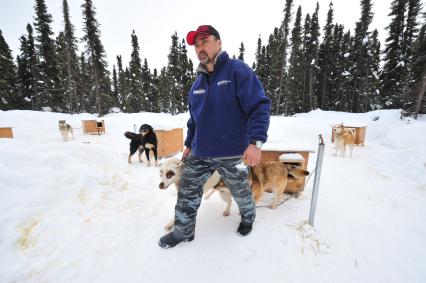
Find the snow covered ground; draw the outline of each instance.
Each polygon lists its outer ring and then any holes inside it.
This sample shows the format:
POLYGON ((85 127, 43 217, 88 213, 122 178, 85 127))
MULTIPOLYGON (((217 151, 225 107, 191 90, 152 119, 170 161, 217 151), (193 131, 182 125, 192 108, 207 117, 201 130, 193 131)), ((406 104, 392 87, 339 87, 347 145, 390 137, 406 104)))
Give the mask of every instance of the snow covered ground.
MULTIPOLYGON (((165 233, 163 226, 172 218, 176 194, 176 189, 158 190, 159 176, 158 168, 146 166, 138 162, 127 164, 128 142, 122 134, 145 122, 159 128, 186 127, 187 114, 175 116, 149 113, 129 114, 110 114, 105 117, 106 135, 82 135, 81 120, 97 118, 89 114, 72 115, 26 111, 0 111, 0 126, 13 126, 15 139, 0 139, 0 282, 103 282, 392 282, 426 282, 426 120, 400 119, 399 110, 389 110, 357 114, 317 111, 290 117, 272 117, 267 148, 317 150, 318 134, 323 134, 326 144, 314 229, 307 224, 313 181, 312 177, 300 197, 289 200, 275 210, 259 207, 253 232, 245 239, 235 233, 240 218, 235 203, 228 218, 221 215, 225 205, 217 193, 202 203, 198 214, 195 240, 168 250, 161 249, 156 242, 165 233), (355 147, 353 158, 333 157, 334 148, 330 143, 331 125, 341 122, 367 126, 365 146, 355 147), (74 127, 75 140, 63 142, 56 123, 63 118, 74 127)), ((309 171, 315 167, 316 154, 310 154, 309 171)))

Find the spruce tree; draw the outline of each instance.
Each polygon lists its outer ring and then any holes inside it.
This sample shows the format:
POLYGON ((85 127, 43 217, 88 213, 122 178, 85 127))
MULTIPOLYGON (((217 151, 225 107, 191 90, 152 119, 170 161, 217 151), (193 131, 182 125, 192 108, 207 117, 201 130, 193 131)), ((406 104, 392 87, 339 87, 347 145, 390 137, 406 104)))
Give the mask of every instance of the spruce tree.
POLYGON ((130 76, 129 79, 129 90, 130 92, 127 107, 128 112, 137 112, 146 111, 148 107, 147 107, 145 98, 143 93, 142 84, 142 65, 139 53, 140 48, 139 47, 138 39, 136 35, 134 29, 131 36, 132 49, 131 58, 129 65, 130 76))
POLYGON ((160 104, 159 82, 159 78, 158 73, 156 68, 154 68, 151 81, 152 81, 151 86, 149 92, 149 96, 151 100, 151 107, 150 111, 155 113, 159 113, 161 105, 160 104))
POLYGON ((119 101, 119 89, 117 73, 115 65, 113 65, 112 82, 112 96, 114 103, 115 107, 117 107, 121 109, 119 101))
POLYGON ((287 85, 288 85, 288 99, 286 105, 285 113, 286 113, 291 115, 302 111, 303 85, 303 53, 302 38, 301 15, 301 6, 299 6, 297 11, 294 26, 291 35, 291 55, 289 61, 290 65, 289 65, 287 85))
POLYGON ((121 55, 119 55, 115 58, 117 58, 118 76, 118 100, 120 107, 123 111, 128 113, 131 112, 131 108, 129 105, 129 91, 128 82, 125 70, 123 68, 121 55))
POLYGON ((100 115, 107 113, 112 104, 111 91, 109 75, 105 58, 106 57, 104 48, 101 42, 100 37, 99 24, 95 18, 96 14, 95 9, 91 0, 87 0, 82 4, 84 25, 83 26, 84 35, 82 39, 86 44, 86 52, 90 65, 90 69, 94 80, 91 82, 94 96, 96 100, 95 105, 95 111, 100 115))
POLYGON ((415 59, 414 56, 415 42, 419 29, 418 30, 419 22, 418 17, 421 10, 420 0, 408 0, 405 27, 402 47, 405 60, 404 72, 403 81, 403 90, 402 97, 404 100, 402 108, 413 112, 412 106, 410 110, 410 105, 414 105, 415 100, 413 100, 411 94, 412 90, 411 87, 415 82, 413 71, 414 63, 415 59))
POLYGON ((286 0, 286 3, 284 11, 284 18, 282 23, 280 29, 282 36, 279 41, 280 48, 282 53, 281 58, 281 64, 279 80, 279 88, 276 102, 276 114, 281 114, 282 108, 286 103, 287 99, 287 91, 284 82, 286 78, 287 72, 287 57, 288 53, 287 49, 288 47, 288 38, 290 31, 289 25, 291 21, 291 9, 293 0, 286 0))
POLYGON ((68 98, 69 112, 72 113, 81 111, 78 102, 77 85, 79 78, 78 58, 77 55, 78 51, 77 46, 77 40, 75 36, 75 30, 73 25, 70 20, 69 9, 67 0, 63 0, 64 31, 64 52, 66 56, 65 65, 64 65, 66 72, 66 83, 65 92, 68 98))
POLYGON ((242 41, 239 49, 239 53, 238 60, 244 61, 244 57, 245 49, 243 42, 242 41))
POLYGON ((330 1, 326 24, 324 27, 324 37, 322 42, 319 48, 318 57, 318 68, 317 107, 318 107, 324 110, 332 110, 332 105, 333 97, 331 97, 332 93, 332 87, 333 77, 331 77, 335 74, 334 65, 333 56, 333 45, 333 30, 334 26, 332 22, 333 22, 333 16, 334 12, 333 5, 330 1))
POLYGON ((344 26, 336 23, 333 28, 332 42, 331 47, 330 57, 333 63, 330 67, 330 77, 329 82, 330 84, 329 93, 327 93, 327 105, 330 110, 341 110, 341 100, 342 92, 344 91, 345 77, 343 74, 345 70, 346 62, 345 54, 347 49, 351 48, 345 45, 344 36, 344 26))
POLYGON ((193 71, 193 63, 189 58, 187 54, 186 44, 183 38, 179 47, 179 63, 181 72, 180 75, 180 79, 182 83, 182 89, 181 93, 182 99, 179 110, 182 113, 188 111, 188 94, 192 86, 192 84, 195 78, 193 71))
POLYGON ((142 78, 142 94, 143 99, 144 111, 152 112, 153 106, 155 98, 151 96, 152 93, 150 92, 152 81, 151 75, 147 59, 145 57, 144 62, 144 63, 142 67, 142 74, 141 72, 142 78))
POLYGON ((180 102, 180 95, 181 95, 180 91, 179 72, 180 72, 179 67, 179 49, 178 45, 179 45, 177 33, 175 32, 171 37, 172 43, 168 57, 167 76, 170 83, 168 92, 170 97, 170 111, 173 115, 179 112, 178 106, 180 102))
POLYGON ((92 112, 96 111, 95 104, 96 106, 96 100, 95 93, 92 91, 93 77, 92 69, 90 65, 83 52, 82 52, 79 58, 79 62, 80 78, 77 89, 79 104, 78 102, 80 112, 92 112))
POLYGON ((368 76, 368 80, 366 88, 366 94, 367 94, 365 103, 366 107, 365 111, 374 110, 380 108, 380 85, 381 83, 379 78, 380 66, 381 44, 378 38, 378 32, 376 28, 370 37, 367 49, 368 49, 367 53, 368 76))
POLYGON ((51 15, 47 11, 47 7, 44 0, 36 0, 35 6, 34 6, 36 15, 34 25, 37 32, 36 41, 37 52, 39 59, 37 69, 38 70, 37 79, 38 84, 37 87, 38 105, 44 109, 50 109, 54 111, 62 112, 65 111, 65 98, 62 89, 61 82, 59 76, 59 69, 55 43, 51 37, 53 34, 51 27, 52 19, 51 15))
MULTIPOLYGON (((188 59, 186 47, 184 39, 180 44, 176 31, 171 37, 172 43, 168 57, 167 78, 170 84, 167 92, 170 97, 170 112, 173 114, 181 113, 187 111, 187 95, 193 80, 193 68, 192 61, 188 59)), ((167 81, 165 79, 161 82, 167 81)))
POLYGON ((426 11, 423 15, 423 24, 421 28, 417 39, 414 45, 413 54, 414 59, 412 73, 412 80, 413 82, 410 93, 410 97, 413 105, 409 105, 410 109, 414 109, 414 118, 417 119, 418 114, 421 113, 426 114, 426 105, 425 101, 426 95, 426 11))
POLYGON ((170 86, 171 82, 166 67, 163 67, 160 72, 159 78, 158 81, 158 93, 159 93, 158 97, 159 111, 162 112, 167 113, 171 113, 172 111, 172 106, 170 92, 170 86))
POLYGON ((305 19, 304 30, 304 55, 305 59, 304 66, 304 93, 303 102, 304 112, 306 112, 317 107, 316 96, 317 92, 318 60, 319 38, 320 34, 319 27, 320 29, 318 17, 319 10, 319 6, 318 1, 315 10, 311 18, 308 14, 305 19))
POLYGON ((19 93, 21 98, 22 104, 19 109, 33 109, 31 110, 39 109, 36 99, 37 87, 36 74, 38 74, 37 69, 37 59, 34 41, 33 32, 32 26, 28 23, 26 27, 28 34, 27 36, 21 36, 20 41, 20 52, 18 63, 18 81, 19 93))
POLYGON ((270 60, 266 60, 267 71, 270 75, 267 80, 268 82, 268 89, 267 94, 271 100, 271 113, 274 115, 278 115, 278 105, 280 100, 279 96, 280 84, 280 79, 282 68, 283 56, 281 40, 282 40, 282 33, 280 29, 275 28, 273 34, 270 35, 267 46, 265 50, 269 50, 270 60))
POLYGON ((350 112, 352 105, 352 92, 354 77, 354 70, 353 41, 353 37, 350 32, 350 29, 344 34, 341 46, 341 53, 343 57, 342 62, 341 71, 341 79, 339 84, 339 88, 337 96, 337 100, 340 106, 335 110, 350 112))
POLYGON ((391 4, 391 11, 389 15, 393 17, 387 29, 389 30, 389 36, 386 40, 386 44, 384 52, 384 67, 381 75, 382 85, 381 95, 382 103, 382 107, 387 108, 400 108, 402 105, 402 94, 404 87, 401 83, 406 73, 405 70, 405 64, 403 50, 404 52, 403 44, 406 6, 407 0, 394 0, 391 4))
POLYGON ((2 32, 0 29, 0 110, 8 110, 15 109, 17 105, 21 103, 18 96, 16 82, 16 67, 12 55, 11 51, 2 34, 2 32))
POLYGON ((310 93, 310 62, 308 57, 310 54, 308 53, 310 38, 311 38, 310 33, 311 17, 309 13, 305 17, 303 31, 303 58, 304 58, 302 67, 303 69, 303 80, 302 103, 302 112, 306 112, 312 109, 312 101, 310 93))
POLYGON ((253 68, 253 69, 256 73, 259 79, 263 84, 265 86, 266 81, 265 78, 265 61, 264 54, 262 54, 262 41, 260 35, 259 36, 257 42, 257 47, 255 55, 255 62, 253 68))
POLYGON ((67 61, 67 50, 64 33, 62 30, 58 35, 55 41, 57 61, 58 61, 58 68, 59 86, 60 91, 64 96, 63 107, 63 111, 70 113, 71 111, 71 106, 70 93, 68 88, 69 84, 68 70, 67 61))

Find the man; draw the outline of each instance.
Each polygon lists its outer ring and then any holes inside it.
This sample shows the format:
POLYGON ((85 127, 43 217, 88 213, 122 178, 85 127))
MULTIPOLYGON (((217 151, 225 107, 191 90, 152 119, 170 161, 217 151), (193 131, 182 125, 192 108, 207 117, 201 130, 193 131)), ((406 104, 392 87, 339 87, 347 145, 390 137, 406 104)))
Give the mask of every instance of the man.
POLYGON ((160 238, 159 245, 164 248, 174 247, 177 243, 192 241, 194 236, 197 211, 200 205, 203 192, 203 185, 212 173, 217 170, 225 183, 230 189, 234 199, 238 205, 242 219, 236 232, 243 237, 251 232, 255 216, 255 207, 251 189, 247 180, 248 173, 247 168, 238 166, 243 160, 246 165, 255 166, 260 162, 262 144, 266 142, 270 111, 270 100, 266 97, 262 86, 256 75, 244 62, 229 58, 228 54, 221 50, 222 43, 218 31, 210 25, 202 25, 195 31, 190 31, 186 39, 188 44, 195 47, 195 51, 200 63, 197 69, 198 75, 189 93, 188 101, 190 116, 187 124, 188 130, 182 159, 186 160, 179 187, 177 203, 175 207, 175 227, 174 231, 160 238))

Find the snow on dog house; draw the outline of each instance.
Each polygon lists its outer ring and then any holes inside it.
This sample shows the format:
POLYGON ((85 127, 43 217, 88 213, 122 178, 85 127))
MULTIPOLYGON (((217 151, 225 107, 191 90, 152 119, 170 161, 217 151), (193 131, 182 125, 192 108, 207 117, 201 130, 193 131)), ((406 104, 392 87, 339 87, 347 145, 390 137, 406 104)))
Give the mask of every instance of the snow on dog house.
POLYGON ((0 138, 13 138, 13 134, 12 127, 0 127, 0 138))
POLYGON ((103 133, 104 135, 105 133, 105 125, 104 120, 99 121, 95 120, 83 120, 82 123, 83 134, 97 134, 99 135, 103 133))
MULTIPOLYGON (((261 159, 262 162, 269 161, 280 161, 286 164, 297 166, 300 166, 302 169, 307 170, 309 157, 309 154, 315 152, 312 150, 276 150, 267 149, 262 150, 262 154, 261 159)), ((305 182, 306 177, 297 180, 292 178, 288 179, 288 182, 286 187, 285 192, 296 193, 300 192, 304 190, 305 182)), ((310 172, 311 175, 314 172, 310 172)))
POLYGON ((157 151, 158 155, 158 158, 169 157, 174 155, 180 152, 182 152, 183 148, 183 128, 175 128, 168 130, 155 130, 158 142, 158 147, 157 151))

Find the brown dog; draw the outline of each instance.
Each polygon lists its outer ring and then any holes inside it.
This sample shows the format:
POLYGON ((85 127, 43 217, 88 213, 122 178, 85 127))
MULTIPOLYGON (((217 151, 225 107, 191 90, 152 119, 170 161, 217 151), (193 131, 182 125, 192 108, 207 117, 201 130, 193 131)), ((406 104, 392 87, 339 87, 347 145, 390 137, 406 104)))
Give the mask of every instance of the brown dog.
POLYGON ((269 161, 265 162, 262 162, 258 165, 250 169, 249 174, 249 182, 251 185, 256 205, 261 199, 264 192, 273 192, 274 194, 273 202, 271 203, 270 208, 275 209, 277 206, 278 202, 283 196, 284 192, 286 192, 286 188, 289 178, 300 179, 310 174, 309 172, 297 166, 289 165, 283 163, 279 161, 269 161))
POLYGON ((343 122, 342 124, 338 124, 333 127, 335 142, 336 152, 335 150, 334 156, 338 156, 337 155, 340 150, 340 155, 341 157, 345 157, 346 147, 350 147, 350 157, 352 157, 353 146, 355 141, 355 128, 352 128, 344 127, 343 122))

